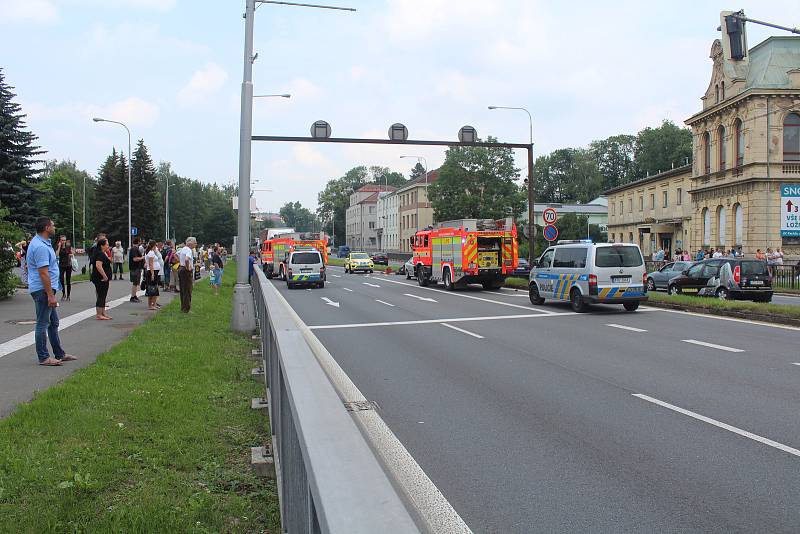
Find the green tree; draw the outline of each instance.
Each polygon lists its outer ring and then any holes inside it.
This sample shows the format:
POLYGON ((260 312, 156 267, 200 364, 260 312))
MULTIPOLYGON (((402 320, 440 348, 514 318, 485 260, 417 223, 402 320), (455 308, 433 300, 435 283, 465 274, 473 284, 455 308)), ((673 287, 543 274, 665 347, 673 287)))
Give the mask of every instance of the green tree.
POLYGON ((370 166, 368 173, 368 183, 373 183, 377 185, 384 185, 392 187, 399 188, 406 184, 408 182, 401 173, 391 170, 387 167, 375 166, 370 166))
POLYGON ((589 150, 603 179, 602 191, 628 183, 635 178, 635 150, 636 136, 623 134, 610 137, 606 139, 592 141, 589 146, 589 150))
POLYGON ((654 128, 648 127, 637 133, 635 145, 635 178, 641 178, 685 164, 688 158, 692 157, 692 135, 689 129, 680 127, 665 119, 660 127, 654 128))
POLYGON ((425 175, 426 171, 422 164, 418 161, 412 169, 410 176, 410 181, 414 180, 425 175))
POLYGON ((590 151, 580 148, 566 148, 556 150, 548 155, 537 158, 535 166, 536 188, 536 201, 546 203, 586 203, 597 197, 603 191, 603 178, 590 151))
MULTIPOLYGON (((519 216, 525 209, 526 195, 520 186, 515 182, 519 177, 519 169, 514 167, 513 150, 506 148, 468 147, 448 147, 443 165, 439 169, 438 179, 428 187, 428 194, 434 210, 434 220, 439 221, 464 218, 502 218, 510 215, 519 216)), ((489 137, 488 142, 496 142, 495 138, 489 137)))
POLYGON ((16 286, 16 277, 13 276, 12 270, 16 263, 15 251, 13 245, 22 240, 24 233, 16 224, 9 221, 8 218, 10 211, 0 203, 0 299, 10 296, 14 293, 16 286))
POLYGON ((138 227, 139 235, 146 239, 157 239, 163 236, 163 214, 161 196, 155 167, 144 142, 140 139, 133 154, 131 165, 131 185, 133 226, 138 227))
POLYGON ((278 211, 288 227, 292 227, 299 232, 305 232, 316 231, 319 227, 319 222, 314 214, 309 210, 301 205, 300 202, 288 202, 278 211))
POLYGON ((22 229, 30 233, 34 231, 35 220, 40 214, 38 203, 39 193, 35 188, 41 170, 34 168, 43 161, 36 158, 45 152, 33 144, 37 138, 34 134, 26 130, 25 115, 21 111, 21 106, 12 100, 17 95, 12 92, 13 88, 5 83, 2 69, 0 69, 0 197, 9 209, 8 220, 19 225, 22 229))
MULTIPOLYGON (((84 240, 83 224, 84 204, 84 181, 86 184, 87 196, 91 198, 89 193, 94 190, 94 179, 85 171, 77 168, 76 163, 68 160, 62 161, 53 160, 46 163, 43 175, 37 187, 42 193, 40 204, 41 212, 52 218, 56 226, 58 232, 67 235, 76 246, 84 240), (72 235, 73 219, 73 191, 74 197, 75 236, 72 235)), ((87 227, 91 230, 92 210, 86 212, 87 227)))
MULTIPOLYGON (((555 225, 559 231, 557 240, 572 240, 587 239, 587 228, 588 216, 571 213, 562 214, 555 225)), ((599 226, 594 224, 589 224, 588 230, 589 232, 588 238, 597 243, 605 243, 607 240, 607 234, 601 231, 599 226)), ((544 238, 542 234, 543 227, 537 224, 536 243, 535 251, 537 256, 541 255, 550 244, 544 238)), ((521 251, 519 257, 524 257, 521 251)), ((527 254, 527 245, 524 252, 527 254)))

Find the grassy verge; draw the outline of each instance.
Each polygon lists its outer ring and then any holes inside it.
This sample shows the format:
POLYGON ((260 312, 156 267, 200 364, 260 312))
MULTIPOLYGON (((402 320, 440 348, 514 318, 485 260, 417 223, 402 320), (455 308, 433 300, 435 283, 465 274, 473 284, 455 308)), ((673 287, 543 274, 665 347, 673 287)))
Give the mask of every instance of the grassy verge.
POLYGON ((249 337, 229 332, 233 276, 227 276, 219 297, 212 296, 206 279, 196 284, 191 315, 180 314, 177 298, 119 344, 100 356, 96 363, 75 373, 66 381, 47 390, 0 422, 0 532, 279 532, 279 514, 274 483, 254 476, 249 469, 249 447, 265 442, 268 431, 264 415, 250 409, 250 399, 264 394, 250 375, 251 361, 247 355, 252 347, 249 337))
POLYGON ((528 290, 528 280, 523 278, 518 278, 514 277, 512 278, 506 278, 504 286, 515 289, 523 289, 528 290))
POLYGON ((748 301, 723 301, 715 298, 684 295, 668 295, 664 293, 648 292, 649 299, 648 304, 657 305, 661 303, 684 306, 688 309, 695 310, 717 312, 743 312, 751 314, 764 315, 800 320, 800 306, 784 305, 768 303, 759 303, 748 301))

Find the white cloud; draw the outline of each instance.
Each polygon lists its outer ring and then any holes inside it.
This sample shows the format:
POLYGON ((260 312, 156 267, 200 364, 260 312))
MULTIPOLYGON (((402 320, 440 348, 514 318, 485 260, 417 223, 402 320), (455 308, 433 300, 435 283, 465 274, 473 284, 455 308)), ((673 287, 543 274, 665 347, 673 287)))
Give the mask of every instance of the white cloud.
POLYGON ((228 77, 227 73, 222 67, 215 63, 208 63, 205 67, 199 70, 195 71, 190 80, 178 93, 178 100, 181 105, 195 105, 203 103, 220 90, 224 85, 228 77))
POLYGON ((150 10, 164 12, 173 9, 177 3, 177 0, 59 0, 63 3, 73 7, 106 8, 110 10, 119 10, 120 8, 150 10))
POLYGON ((284 92, 291 94, 292 99, 298 99, 307 101, 311 99, 317 98, 323 93, 322 89, 311 81, 305 78, 295 78, 289 82, 284 92))
POLYGON ((0 0, 0 24, 11 24, 23 22, 32 22, 38 24, 51 24, 57 22, 59 18, 58 10, 54 3, 50 0, 0 0))
POLYGON ((86 110, 94 116, 99 116, 106 119, 115 120, 122 122, 129 126, 148 127, 154 125, 159 116, 159 110, 158 106, 154 104, 137 97, 130 97, 123 100, 101 107, 88 106, 86 110))

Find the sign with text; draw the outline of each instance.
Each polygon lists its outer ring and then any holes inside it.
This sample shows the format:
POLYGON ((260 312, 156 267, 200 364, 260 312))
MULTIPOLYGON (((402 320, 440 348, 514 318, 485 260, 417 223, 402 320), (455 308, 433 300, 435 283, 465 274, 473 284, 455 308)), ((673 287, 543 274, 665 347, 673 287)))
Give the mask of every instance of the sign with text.
POLYGON ((781 187, 781 200, 780 204, 781 216, 781 237, 800 237, 800 184, 783 184, 781 187))
POLYGON ((544 221, 546 225, 551 225, 555 223, 558 219, 556 210, 551 207, 547 207, 543 212, 542 216, 544 221))

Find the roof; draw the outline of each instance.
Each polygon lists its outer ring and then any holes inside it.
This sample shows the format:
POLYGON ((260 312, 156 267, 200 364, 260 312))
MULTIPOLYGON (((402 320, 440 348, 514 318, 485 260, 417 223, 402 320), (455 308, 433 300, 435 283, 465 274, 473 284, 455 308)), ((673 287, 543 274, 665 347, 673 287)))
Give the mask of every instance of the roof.
POLYGON ((357 190, 356 192, 375 192, 390 191, 394 191, 398 189, 394 187, 386 185, 374 184, 366 184, 357 190))
POLYGON ((361 200, 356 204, 369 203, 376 203, 379 197, 379 192, 375 192, 361 200))
POLYGON ((691 173, 692 169, 692 163, 678 167, 647 177, 621 185, 603 192, 603 195, 606 195, 630 188, 661 180, 686 173, 691 173))
POLYGON ((747 74, 745 88, 793 89, 793 88, 787 71, 800 68, 800 37, 786 36, 771 36, 749 50, 749 67, 747 74))

